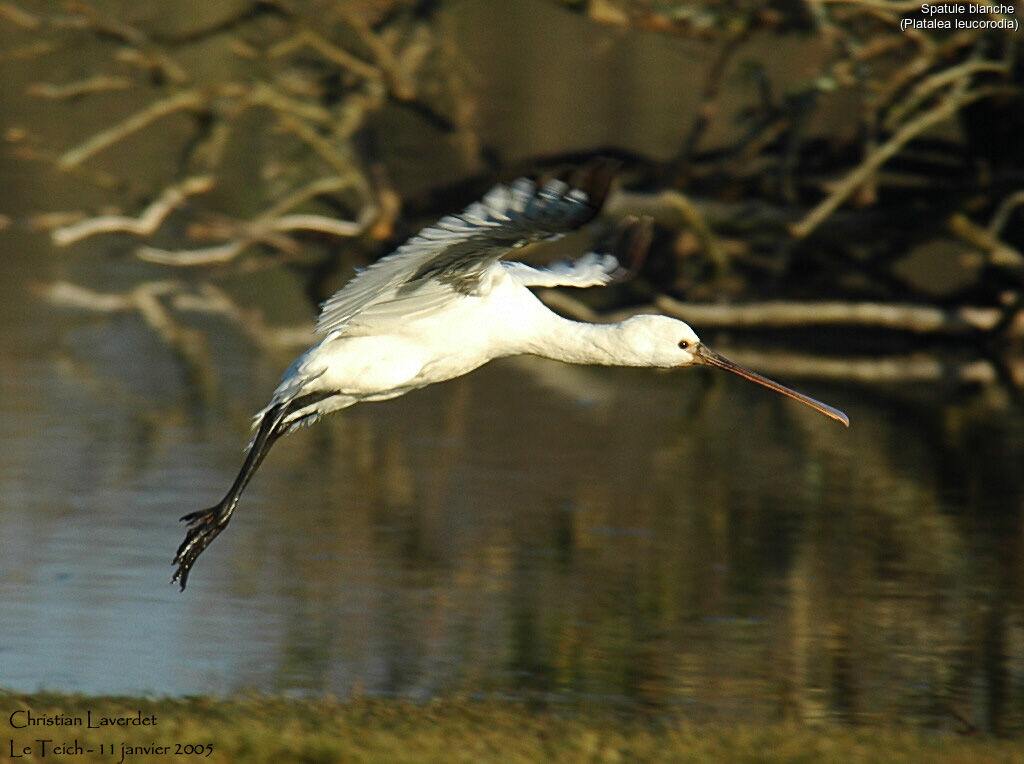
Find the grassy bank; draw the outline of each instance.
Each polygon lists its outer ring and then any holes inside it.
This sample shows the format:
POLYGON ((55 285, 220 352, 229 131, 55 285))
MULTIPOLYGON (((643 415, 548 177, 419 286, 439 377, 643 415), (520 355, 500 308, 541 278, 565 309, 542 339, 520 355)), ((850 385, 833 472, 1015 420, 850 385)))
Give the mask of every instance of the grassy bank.
POLYGON ((299 701, 270 698, 160 700, 39 694, 2 694, 2 760, 61 762, 223 762, 227 761, 392 762, 452 761, 457 762, 618 761, 787 761, 1024 762, 1024 747, 1019 742, 961 737, 887 729, 814 728, 783 725, 700 725, 688 722, 626 720, 609 714, 559 715, 535 711, 523 705, 451 700, 418 705, 395 701, 363 700, 342 703, 334 700, 299 701))

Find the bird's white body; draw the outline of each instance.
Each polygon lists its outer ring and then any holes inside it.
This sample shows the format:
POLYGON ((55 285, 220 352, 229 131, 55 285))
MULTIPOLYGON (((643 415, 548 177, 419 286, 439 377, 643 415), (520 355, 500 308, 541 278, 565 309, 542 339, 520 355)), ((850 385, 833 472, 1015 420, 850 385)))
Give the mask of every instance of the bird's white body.
MULTIPOLYGON (((311 423, 315 418, 359 402, 385 400, 425 386, 459 377, 498 357, 531 354, 571 363, 601 365, 677 367, 692 361, 692 355, 678 347, 680 340, 698 343, 697 335, 683 322, 663 316, 638 316, 617 324, 591 324, 568 320, 549 310, 528 287, 537 283, 527 276, 543 272, 500 261, 492 264, 485 275, 486 289, 470 295, 452 292, 430 310, 401 321, 389 321, 376 332, 332 333, 297 359, 284 375, 270 405, 309 393, 332 392, 332 397, 293 412, 284 420, 289 426, 311 423)), ((609 260, 603 281, 610 281, 614 261, 609 260)), ((563 278, 560 285, 578 286, 579 280, 563 278)), ((545 279, 545 286, 559 285, 555 279, 545 279)))
POLYGON ((660 315, 639 315, 618 323, 594 324, 569 320, 550 311, 530 290, 535 287, 589 287, 608 283, 620 270, 614 252, 636 257, 650 242, 650 220, 627 220, 610 252, 593 252, 575 261, 540 269, 501 259, 515 248, 578 228, 596 216, 611 183, 611 165, 600 162, 583 171, 575 185, 557 179, 541 186, 525 179, 497 187, 460 214, 442 219, 357 275, 324 305, 316 327, 324 338, 300 356, 284 374, 267 407, 256 415, 254 436, 245 461, 230 491, 218 505, 183 517, 191 525, 174 561, 178 566, 174 576, 184 590, 190 569, 198 556, 226 526, 247 483, 278 436, 355 403, 391 399, 418 388, 464 375, 493 359, 530 353, 568 363, 669 368, 698 364, 721 367, 802 402, 846 424, 843 413, 734 364, 704 346, 687 323, 660 315))

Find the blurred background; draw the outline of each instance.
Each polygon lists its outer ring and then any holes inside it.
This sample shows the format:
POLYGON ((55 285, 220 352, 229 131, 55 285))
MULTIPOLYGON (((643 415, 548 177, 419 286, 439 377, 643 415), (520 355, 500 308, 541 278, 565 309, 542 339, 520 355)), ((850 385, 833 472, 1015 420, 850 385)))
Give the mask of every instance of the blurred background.
POLYGON ((378 0, 12 1, 0 5, 0 688, 165 696, 255 691, 302 695, 514 698, 559 707, 599 706, 725 722, 787 719, 1019 734, 1024 723, 1021 338, 1024 334, 1024 166, 1019 15, 963 14, 960 29, 901 29, 901 19, 935 19, 905 2, 739 2, 378 0), (339 414, 278 444, 247 493, 233 525, 200 560, 184 594, 169 584, 182 514, 218 501, 239 468, 252 414, 264 405, 284 367, 310 343, 318 303, 421 226, 474 200, 496 182, 601 156, 622 160, 621 179, 603 218, 579 234, 523 254, 540 262, 583 251, 627 213, 650 213, 658 223, 653 247, 630 281, 591 293, 541 295, 563 314, 601 320, 653 309, 682 317, 714 348, 848 412, 849 430, 785 399, 718 372, 573 368, 531 358, 498 361, 462 379, 339 414))

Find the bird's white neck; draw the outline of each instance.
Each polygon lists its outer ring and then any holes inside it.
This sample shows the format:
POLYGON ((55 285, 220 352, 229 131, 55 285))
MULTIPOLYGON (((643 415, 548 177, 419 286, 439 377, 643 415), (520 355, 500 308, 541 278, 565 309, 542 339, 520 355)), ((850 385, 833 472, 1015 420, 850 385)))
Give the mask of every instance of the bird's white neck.
POLYGON ((596 324, 573 321, 551 313, 546 322, 545 331, 526 339, 527 346, 523 352, 568 363, 588 365, 623 366, 644 366, 645 361, 637 356, 628 345, 623 342, 621 324, 596 324))

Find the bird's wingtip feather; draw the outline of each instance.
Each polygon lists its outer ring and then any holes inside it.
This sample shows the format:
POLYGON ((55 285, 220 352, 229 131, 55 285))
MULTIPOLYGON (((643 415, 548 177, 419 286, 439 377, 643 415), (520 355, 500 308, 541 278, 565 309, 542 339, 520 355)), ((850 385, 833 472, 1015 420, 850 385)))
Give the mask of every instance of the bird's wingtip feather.
POLYGON ((622 219, 616 227, 609 240, 598 251, 614 256, 622 266, 623 270, 615 277, 617 281, 635 276, 644 262, 653 237, 653 219, 645 215, 640 217, 628 216, 622 219))
POLYGON ((622 164, 618 160, 606 157, 597 157, 572 173, 569 179, 570 186, 584 191, 587 195, 589 205, 597 212, 603 207, 611 188, 614 179, 622 164))

